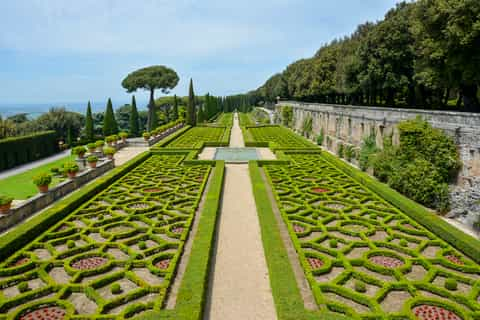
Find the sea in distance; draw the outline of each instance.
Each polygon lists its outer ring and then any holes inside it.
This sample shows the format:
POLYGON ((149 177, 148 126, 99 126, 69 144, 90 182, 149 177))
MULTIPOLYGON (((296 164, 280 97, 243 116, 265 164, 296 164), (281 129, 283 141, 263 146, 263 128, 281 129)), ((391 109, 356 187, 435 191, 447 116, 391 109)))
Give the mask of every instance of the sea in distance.
MULTIPOLYGON (((56 103, 37 103, 39 104, 27 103, 22 104, 20 103, 0 103, 0 115, 4 118, 17 114, 27 114, 30 119, 34 119, 44 113, 48 112, 51 107, 65 107, 66 110, 85 114, 87 107, 87 102, 58 102, 56 103)), ((106 107, 106 101, 104 102, 91 102, 93 113, 104 112, 106 107)), ((130 101, 112 101, 114 109, 130 103, 130 101)), ((146 110, 147 101, 141 101, 137 100, 137 108, 140 110, 146 110)))

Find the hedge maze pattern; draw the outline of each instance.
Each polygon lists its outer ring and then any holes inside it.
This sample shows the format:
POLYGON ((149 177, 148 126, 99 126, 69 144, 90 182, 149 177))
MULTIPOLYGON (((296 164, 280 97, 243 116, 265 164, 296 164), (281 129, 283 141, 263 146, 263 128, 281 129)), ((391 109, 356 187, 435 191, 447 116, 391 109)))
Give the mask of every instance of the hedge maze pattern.
POLYGON ((480 319, 480 266, 351 178, 322 158, 321 154, 291 154, 291 165, 264 165, 265 171, 271 184, 281 212, 299 256, 307 278, 320 308, 342 313, 358 319, 480 319))
POLYGON ((107 319, 126 318, 145 310, 162 308, 187 236, 210 170, 208 165, 182 166, 182 155, 153 155, 144 162, 38 237, 30 244, 0 264, 0 319, 61 319, 69 317, 73 319, 107 319))
POLYGON ((185 149, 198 147, 202 144, 206 142, 220 142, 225 133, 226 127, 194 127, 181 135, 181 136, 177 138, 167 145, 167 148, 181 148, 185 149))
POLYGON ((301 149, 310 148, 314 145, 306 140, 294 134, 287 129, 282 127, 274 126, 266 126, 262 127, 252 127, 248 128, 254 140, 258 142, 271 142, 275 148, 284 148, 301 149))

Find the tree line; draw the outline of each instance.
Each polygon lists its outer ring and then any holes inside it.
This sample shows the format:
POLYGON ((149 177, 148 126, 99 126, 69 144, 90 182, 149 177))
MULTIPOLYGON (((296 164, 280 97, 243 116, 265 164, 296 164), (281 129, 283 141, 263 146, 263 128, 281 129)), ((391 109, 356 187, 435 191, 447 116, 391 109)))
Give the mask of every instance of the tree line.
POLYGON ((282 72, 274 75, 262 86, 250 94, 272 103, 278 97, 309 102, 412 107, 418 107, 430 109, 450 109, 474 112, 480 112, 479 95, 480 73, 480 0, 420 0, 415 2, 402 2, 388 12, 383 20, 374 23, 368 22, 359 26, 353 34, 342 39, 337 39, 319 49, 312 58, 298 60, 291 64, 282 72))

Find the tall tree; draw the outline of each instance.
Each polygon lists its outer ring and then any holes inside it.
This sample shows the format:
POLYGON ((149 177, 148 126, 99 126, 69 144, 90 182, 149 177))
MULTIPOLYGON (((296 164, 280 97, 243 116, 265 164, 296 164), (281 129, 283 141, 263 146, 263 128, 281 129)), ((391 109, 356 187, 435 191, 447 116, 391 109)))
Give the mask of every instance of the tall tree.
POLYGON ((94 137, 94 127, 90 101, 88 101, 87 109, 86 113, 85 128, 85 135, 87 140, 89 141, 93 141, 94 137))
POLYGON ((178 114, 178 102, 177 97, 178 96, 174 95, 173 107, 172 114, 172 121, 174 121, 178 120, 179 115, 178 114))
POLYGON ((158 124, 155 107, 154 91, 159 88, 165 95, 178 84, 179 78, 175 71, 165 66, 151 66, 137 70, 129 74, 122 82, 122 86, 130 93, 139 89, 148 90, 150 93, 150 98, 148 108, 147 130, 149 131, 155 128, 158 124))
POLYGON ((132 96, 131 111, 129 123, 129 129, 130 135, 134 137, 138 137, 140 133, 139 126, 139 116, 137 108, 136 103, 135 95, 132 96))
POLYGON ((187 108, 187 115, 186 122, 188 125, 195 126, 196 124, 196 111, 195 96, 193 86, 193 81, 194 80, 190 79, 189 90, 189 94, 187 108))
POLYGON ((201 105, 198 109, 198 113, 197 120, 198 123, 203 123, 207 120, 204 119, 206 118, 204 109, 201 105))
POLYGON ((112 104, 110 97, 108 100, 106 109, 104 117, 103 128, 103 132, 104 136, 107 136, 112 135, 118 133, 118 126, 115 117, 112 104))

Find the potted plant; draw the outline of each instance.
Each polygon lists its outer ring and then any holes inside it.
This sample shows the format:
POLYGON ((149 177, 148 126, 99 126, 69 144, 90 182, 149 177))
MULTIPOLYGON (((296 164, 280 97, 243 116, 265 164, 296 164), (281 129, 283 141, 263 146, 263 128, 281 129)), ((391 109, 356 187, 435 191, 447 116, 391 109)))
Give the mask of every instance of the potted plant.
POLYGON ((96 168, 97 163, 98 161, 98 157, 94 155, 90 155, 87 159, 87 161, 91 169, 92 167, 92 169, 96 168))
POLYGON ((103 150, 103 145, 104 147, 105 143, 103 140, 99 140, 95 142, 96 148, 97 151, 100 152, 103 150))
POLYGON ((143 133, 143 139, 144 137, 145 141, 148 141, 150 138, 150 133, 146 132, 143 133))
POLYGON ((0 193, 0 213, 4 214, 6 213, 10 210, 12 201, 13 201, 13 198, 5 195, 1 195, 0 193))
POLYGON ((84 146, 78 146, 72 149, 72 154, 77 156, 79 159, 83 158, 87 150, 84 146))
POLYGON ((103 149, 103 153, 106 155, 109 160, 112 160, 113 158, 114 153, 115 155, 116 149, 112 147, 106 147, 103 149))
POLYGON ((123 143, 126 143, 126 140, 128 136, 128 133, 126 132, 121 132, 120 131, 119 136, 122 140, 123 143))
POLYGON ((113 141, 114 145, 116 145, 119 139, 118 134, 117 136, 116 134, 112 136, 113 141))
POLYGON ((94 142, 90 143, 87 146, 88 149, 90 153, 94 153, 95 152, 97 147, 96 143, 92 143, 94 142))
POLYGON ((106 139, 107 144, 110 146, 112 146, 114 141, 115 141, 115 139, 113 135, 109 136, 107 136, 106 139))
POLYGON ((64 170, 68 177, 71 179, 75 178, 75 177, 79 170, 79 167, 76 163, 72 162, 68 162, 64 164, 64 170))
POLYGON ((33 177, 33 182, 37 187, 39 190, 39 192, 44 193, 48 192, 49 186, 49 185, 52 181, 52 177, 50 174, 46 173, 42 173, 33 177))

